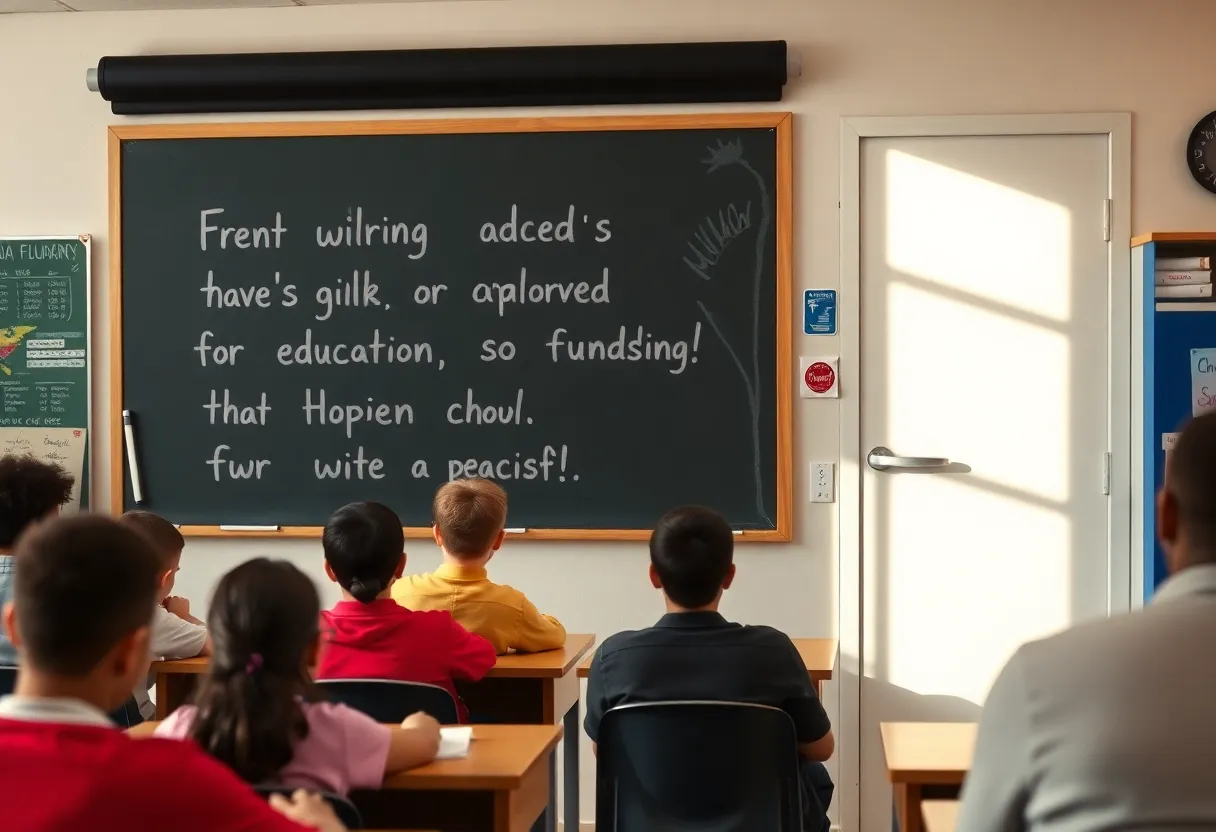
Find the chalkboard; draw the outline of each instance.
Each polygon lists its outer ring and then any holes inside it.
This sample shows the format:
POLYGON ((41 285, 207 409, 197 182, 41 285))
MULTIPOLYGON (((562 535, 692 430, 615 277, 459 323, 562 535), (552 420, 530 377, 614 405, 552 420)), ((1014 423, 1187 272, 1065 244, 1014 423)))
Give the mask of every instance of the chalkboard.
POLYGON ((66 237, 28 237, 0 238, 0 453, 29 454, 61 464, 76 477, 72 506, 88 506, 88 432, 91 412, 90 377, 90 237, 82 235, 66 237))
POLYGON ((791 143, 788 113, 628 118, 142 126, 111 128, 112 281, 117 334, 113 460, 115 509, 134 506, 118 410, 132 411, 143 504, 197 534, 222 534, 222 527, 276 527, 280 534, 315 534, 332 510, 353 499, 377 500, 394 507, 412 534, 426 534, 433 491, 450 477, 491 476, 510 493, 509 527, 543 539, 639 539, 670 506, 691 502, 715 507, 751 540, 788 540, 791 534, 790 399, 791 143))

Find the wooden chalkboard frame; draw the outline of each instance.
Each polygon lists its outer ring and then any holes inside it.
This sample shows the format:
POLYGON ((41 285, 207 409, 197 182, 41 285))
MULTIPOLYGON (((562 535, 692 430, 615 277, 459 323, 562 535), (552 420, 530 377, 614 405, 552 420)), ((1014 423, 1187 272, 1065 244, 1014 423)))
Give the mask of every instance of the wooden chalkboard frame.
MULTIPOLYGON (((119 515, 124 508, 122 405, 123 401, 122 216, 122 142, 133 140, 231 138, 267 138, 439 134, 736 129, 775 128, 776 138, 776 282, 777 520, 775 530, 744 530, 739 536, 749 542, 789 542, 793 535, 792 384, 793 160, 792 113, 785 112, 480 119, 436 119, 379 121, 190 123, 108 127, 110 324, 110 489, 112 512, 119 515)), ((511 535, 511 539, 629 541, 648 540, 650 529, 529 529, 511 535)), ((199 537, 320 538, 322 526, 288 526, 266 531, 227 530, 220 526, 188 525, 180 527, 183 535, 199 537)), ((405 527, 406 538, 430 538, 430 527, 405 527)))

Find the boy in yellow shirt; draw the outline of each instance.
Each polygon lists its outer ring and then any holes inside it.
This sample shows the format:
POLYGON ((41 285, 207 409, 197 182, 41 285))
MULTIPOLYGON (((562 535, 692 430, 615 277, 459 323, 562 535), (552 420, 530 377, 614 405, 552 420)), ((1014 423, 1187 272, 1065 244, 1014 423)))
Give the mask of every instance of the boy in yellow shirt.
POLYGON ((486 566, 503 542, 507 508, 507 494, 496 483, 483 479, 465 479, 447 483, 438 490, 433 501, 433 532, 435 540, 442 550, 444 563, 434 573, 404 576, 393 585, 391 592, 394 601, 411 610, 446 610, 468 630, 489 640, 499 654, 510 651, 535 652, 559 648, 565 644, 566 630, 554 617, 543 614, 519 591, 509 586, 495 584, 488 579, 486 566))

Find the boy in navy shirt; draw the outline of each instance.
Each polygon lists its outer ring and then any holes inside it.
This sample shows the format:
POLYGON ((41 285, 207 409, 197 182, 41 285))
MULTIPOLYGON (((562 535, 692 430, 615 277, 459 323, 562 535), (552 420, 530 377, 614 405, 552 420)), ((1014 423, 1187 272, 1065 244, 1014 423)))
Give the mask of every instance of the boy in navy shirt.
POLYGON ((735 575, 732 532, 724 518, 709 509, 692 506, 673 509, 660 520, 650 539, 651 564, 649 572, 652 585, 663 591, 668 611, 651 629, 618 633, 606 640, 597 653, 590 670, 585 731, 596 742, 602 717, 612 707, 633 703, 690 700, 711 700, 760 704, 783 709, 793 720, 802 758, 804 826, 805 832, 826 832, 830 825, 826 814, 834 787, 822 763, 831 757, 835 744, 831 725, 794 644, 785 634, 772 628, 731 623, 717 612, 724 591, 729 588, 735 575))

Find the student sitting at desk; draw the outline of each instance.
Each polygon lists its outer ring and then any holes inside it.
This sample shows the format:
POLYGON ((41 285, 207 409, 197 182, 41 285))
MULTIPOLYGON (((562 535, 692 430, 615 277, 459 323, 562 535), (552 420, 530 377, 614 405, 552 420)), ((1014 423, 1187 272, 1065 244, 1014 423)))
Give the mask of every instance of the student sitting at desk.
POLYGON ((496 664, 496 654, 490 642, 467 631, 446 611, 414 612, 399 605, 390 597, 390 588, 405 569, 404 538, 401 522, 392 510, 378 503, 361 502, 344 506, 329 519, 323 534, 326 574, 342 587, 342 600, 322 615, 327 632, 316 674, 318 679, 381 679, 427 683, 446 688, 456 701, 461 720, 467 719, 467 711, 455 691, 454 679, 478 681, 496 664))
POLYGON ((803 760, 803 827, 806 832, 825 832, 830 827, 826 813, 834 789, 822 762, 830 758, 835 744, 831 726, 796 648, 788 636, 770 627, 741 625, 729 622, 717 611, 724 591, 729 588, 735 575, 732 531, 725 519, 710 509, 692 506, 674 509, 661 518, 650 539, 651 564, 649 574, 652 585, 663 592, 668 612, 653 628, 615 634, 601 645, 591 666, 587 692, 586 734, 596 742, 603 715, 613 707, 632 703, 705 700, 762 704, 782 709, 792 717, 803 760))
POLYGON ((346 794, 353 788, 378 788, 386 776, 431 761, 439 748, 439 724, 427 714, 413 714, 398 728, 386 726, 345 705, 319 701, 308 673, 320 647, 320 602, 311 580, 288 562, 256 558, 237 567, 220 579, 208 615, 216 651, 191 704, 179 709, 156 728, 156 736, 191 739, 250 783, 280 785, 346 794))
POLYGON ((1024 645, 1012 656, 990 690, 980 719, 972 767, 965 781, 957 829, 974 832, 1216 829, 1216 781, 1211 762, 1216 751, 1216 663, 1210 661, 1216 625, 1216 412, 1198 416, 1184 428, 1166 462, 1163 487, 1157 498, 1157 532, 1170 576, 1143 610, 1085 624, 1049 638, 1024 645))
POLYGON ((308 826, 300 826, 273 810, 233 774, 188 743, 134 739, 114 728, 106 714, 125 699, 148 666, 149 626, 159 584, 160 562, 143 537, 110 519, 91 515, 56 520, 24 534, 16 547, 13 601, 5 607, 3 625, 23 654, 15 694, 0 699, 0 828, 33 832, 100 829, 146 832, 171 828, 176 832, 239 830, 243 832, 302 832, 306 827, 334 832, 344 829, 326 803, 301 795, 292 801, 276 800, 274 805, 308 826))
POLYGON ((556 618, 542 614, 519 590, 489 581, 486 566, 503 543, 507 512, 507 494, 497 483, 484 479, 464 479, 447 483, 438 490, 433 501, 434 539, 443 552, 443 565, 433 573, 402 577, 394 586, 392 596, 399 604, 412 610, 446 610, 468 630, 487 639, 499 655, 509 651, 536 652, 560 648, 565 644, 566 630, 556 618))
MULTIPOLYGON (((16 540, 26 528, 41 520, 58 515, 60 508, 69 500, 75 478, 57 465, 45 463, 30 456, 5 456, 0 459, 0 608, 9 601, 12 589, 13 571, 12 549, 16 540)), ((6 634, 0 631, 0 665, 12 666, 17 664, 17 652, 6 634)))
MULTIPOLYGON (((146 537, 159 557, 162 570, 158 595, 159 603, 154 612, 151 628, 151 653, 155 659, 180 659, 209 654, 211 650, 206 625, 191 615, 188 599, 171 596, 186 540, 172 523, 151 512, 139 510, 125 512, 118 521, 146 537)), ((140 716, 147 721, 155 716, 155 707, 148 696, 146 683, 137 686, 134 693, 140 716)))

